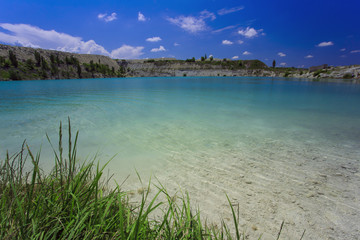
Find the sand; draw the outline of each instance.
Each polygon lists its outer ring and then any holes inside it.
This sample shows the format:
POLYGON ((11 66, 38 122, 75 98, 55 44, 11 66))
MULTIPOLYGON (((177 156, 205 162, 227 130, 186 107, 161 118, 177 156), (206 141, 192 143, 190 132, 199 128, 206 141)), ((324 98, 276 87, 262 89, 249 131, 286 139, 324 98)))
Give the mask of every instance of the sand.
MULTIPOLYGON (((235 145, 223 146, 224 150, 219 152, 219 148, 209 149, 194 155, 194 151, 173 152, 166 162, 153 168, 152 183, 157 183, 154 176, 165 186, 170 195, 181 197, 186 191, 189 192, 193 208, 199 207, 203 220, 219 225, 222 218, 232 227, 232 215, 225 193, 229 196, 235 209, 239 208, 239 224, 240 230, 245 232, 249 239, 257 239, 261 234, 263 240, 276 238, 283 220, 284 224, 280 239, 300 239, 305 229, 304 239, 360 239, 360 192, 359 151, 354 150, 353 146, 337 146, 330 142, 320 146, 313 144, 310 140, 299 143, 293 135, 288 141, 266 138, 243 136, 244 141, 240 141, 235 145)), ((123 189, 132 193, 130 201, 137 202, 140 198, 139 190, 142 186, 136 178, 136 174, 131 174, 130 178, 124 184, 123 189)), ((156 188, 152 187, 151 195, 156 194, 156 188)), ((145 172, 144 182, 146 183, 147 176, 145 172)))

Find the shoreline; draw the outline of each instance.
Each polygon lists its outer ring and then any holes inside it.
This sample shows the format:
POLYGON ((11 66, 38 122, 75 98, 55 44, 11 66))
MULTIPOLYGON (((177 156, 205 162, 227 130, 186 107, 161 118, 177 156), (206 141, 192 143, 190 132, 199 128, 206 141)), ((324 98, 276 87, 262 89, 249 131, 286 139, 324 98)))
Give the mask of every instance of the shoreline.
POLYGON ((185 60, 169 59, 149 59, 135 60, 113 59, 109 57, 100 55, 80 54, 50 50, 11 46, 0 44, 0 81, 15 80, 39 80, 62 79, 83 79, 98 78, 131 77, 213 77, 277 77, 307 79, 310 81, 325 81, 322 79, 337 79, 340 81, 352 81, 355 83, 360 83, 360 65, 328 67, 325 65, 307 69, 290 67, 271 68, 264 63, 258 60, 237 60, 223 59, 201 60, 189 59, 185 60))
MULTIPOLYGON (((251 75, 247 76, 188 76, 183 78, 194 78, 198 77, 203 78, 232 78, 230 77, 244 78, 248 77, 255 78, 273 79, 276 81, 287 81, 292 82, 290 81, 299 82, 309 82, 317 83, 315 82, 324 83, 349 84, 360 84, 360 78, 356 79, 347 79, 325 78, 306 78, 298 77, 300 78, 292 77, 280 77, 260 76, 251 75)), ((71 79, 32 79, 14 80, 6 79, 8 80, 0 79, 0 82, 16 82, 39 81, 50 81, 73 80, 87 80, 84 78, 75 78, 71 79)), ((164 77, 162 76, 151 76, 149 77, 120 77, 98 78, 88 78, 88 80, 95 79, 102 79, 106 80, 107 79, 138 78, 153 78, 164 77)), ((180 76, 176 77, 166 77, 169 78, 179 78, 180 76)))

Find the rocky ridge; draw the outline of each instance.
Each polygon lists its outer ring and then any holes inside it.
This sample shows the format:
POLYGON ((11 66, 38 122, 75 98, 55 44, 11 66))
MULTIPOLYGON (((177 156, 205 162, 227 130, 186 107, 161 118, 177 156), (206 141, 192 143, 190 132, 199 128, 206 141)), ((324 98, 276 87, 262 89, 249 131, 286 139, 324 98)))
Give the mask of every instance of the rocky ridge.
POLYGON ((190 59, 185 60, 165 59, 120 60, 101 55, 79 54, 50 50, 4 45, 0 45, 0 80, 16 80, 49 79, 84 78, 130 77, 137 77, 204 76, 253 76, 276 77, 299 78, 306 80, 317 81, 327 81, 330 79, 339 79, 336 81, 343 81, 343 79, 356 83, 360 83, 360 65, 332 67, 311 72, 307 69, 287 68, 271 68, 259 60, 241 60, 219 59, 204 59, 200 60, 190 59), (10 59, 10 53, 15 56, 16 62, 10 59))

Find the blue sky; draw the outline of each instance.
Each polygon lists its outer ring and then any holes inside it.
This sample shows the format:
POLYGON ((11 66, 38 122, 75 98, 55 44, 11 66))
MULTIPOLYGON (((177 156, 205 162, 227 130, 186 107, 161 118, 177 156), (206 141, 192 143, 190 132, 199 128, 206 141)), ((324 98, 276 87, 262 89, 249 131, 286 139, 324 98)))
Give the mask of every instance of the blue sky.
POLYGON ((192 0, 149 0, 145 1, 115 0, 110 1, 78 0, 47 1, 43 0, 0 0, 0 43, 23 46, 38 47, 80 53, 88 53, 108 55, 113 58, 148 58, 171 57, 182 59, 212 55, 216 58, 249 59, 258 59, 270 65, 275 58, 277 66, 298 67, 307 67, 320 64, 341 65, 360 64, 360 0, 305 0, 301 1, 291 0, 192 0))

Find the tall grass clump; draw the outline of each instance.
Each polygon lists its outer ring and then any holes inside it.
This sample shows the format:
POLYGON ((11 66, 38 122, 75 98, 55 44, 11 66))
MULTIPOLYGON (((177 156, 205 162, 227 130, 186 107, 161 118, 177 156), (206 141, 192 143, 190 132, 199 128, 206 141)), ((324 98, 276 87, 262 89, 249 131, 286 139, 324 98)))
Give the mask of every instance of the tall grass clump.
POLYGON ((59 139, 56 149, 48 137, 50 144, 54 151, 54 167, 50 172, 46 173, 40 169, 40 153, 34 154, 25 142, 20 152, 12 156, 7 154, 4 160, 0 160, 0 239, 233 239, 245 239, 244 235, 240 234, 234 210, 229 200, 234 219, 236 234, 231 235, 229 229, 224 222, 221 228, 209 227, 203 224, 198 210, 194 213, 191 207, 188 194, 178 203, 173 200, 162 185, 157 186, 157 192, 153 198, 149 199, 150 182, 147 190, 142 195, 141 203, 134 205, 129 203, 127 193, 120 190, 119 184, 111 189, 107 186, 110 178, 104 179, 103 172, 106 165, 101 166, 94 160, 82 163, 77 161, 77 147, 78 131, 73 139, 71 135, 70 119, 66 153, 63 147, 63 132, 61 122, 59 129, 59 139), (156 209, 162 210, 163 215, 155 219, 149 215, 156 209), (160 194, 164 194, 166 200, 162 202, 157 200, 160 194))

